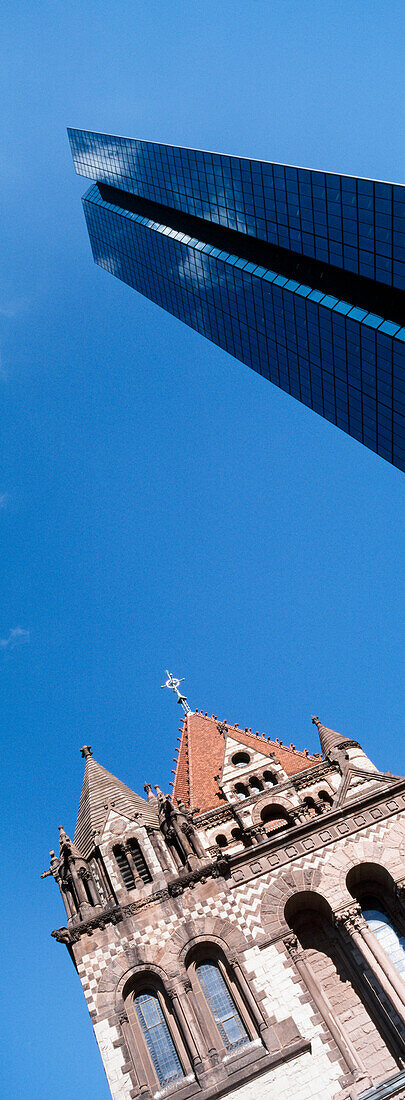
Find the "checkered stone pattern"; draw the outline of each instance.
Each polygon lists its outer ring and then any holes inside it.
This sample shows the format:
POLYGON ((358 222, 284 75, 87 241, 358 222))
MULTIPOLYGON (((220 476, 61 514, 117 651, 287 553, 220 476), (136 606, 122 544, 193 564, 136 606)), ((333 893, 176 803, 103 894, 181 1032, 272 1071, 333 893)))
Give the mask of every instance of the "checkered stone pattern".
POLYGON ((125 1057, 122 1047, 118 1045, 119 1036, 117 1027, 111 1026, 106 1019, 94 1025, 95 1034, 113 1100, 131 1100, 132 1083, 129 1071, 125 1070, 125 1057))
POLYGON ((78 973, 81 980, 83 989, 90 1015, 94 1021, 97 1014, 96 1003, 97 990, 101 979, 107 968, 114 960, 118 954, 122 954, 122 947, 117 947, 112 943, 105 947, 96 948, 92 954, 85 953, 82 957, 81 961, 77 966, 78 973))
POLYGON ((89 1009, 93 1014, 96 1009, 96 994, 99 982, 105 970, 127 948, 142 946, 152 952, 171 941, 182 925, 191 920, 217 918, 241 928, 248 941, 260 940, 263 934, 262 900, 270 896, 272 909, 280 911, 292 890, 310 886, 316 878, 321 892, 328 895, 331 883, 339 890, 340 905, 352 901, 351 897, 341 891, 342 867, 344 880, 350 864, 378 856, 377 849, 388 850, 398 859, 399 842, 404 843, 404 834, 399 828, 403 815, 397 814, 387 821, 379 822, 362 831, 355 841, 338 840, 325 852, 308 854, 271 873, 265 874, 250 883, 231 890, 226 887, 201 901, 196 890, 184 894, 181 917, 177 911, 167 911, 162 919, 137 927, 135 916, 130 936, 120 936, 116 928, 111 928, 112 942, 84 955, 78 967, 89 1009), (293 868, 293 878, 289 875, 293 868))
MULTIPOLYGON (((251 948, 245 953, 244 962, 254 989, 263 995, 263 1003, 269 1018, 273 1016, 280 1022, 291 1015, 302 1036, 310 1040, 312 1053, 310 1057, 305 1056, 295 1063, 297 1074, 297 1083, 302 1079, 299 1089, 303 1089, 303 1100, 310 1100, 314 1096, 343 1096, 347 1094, 344 1088, 344 1074, 341 1066, 333 1053, 333 1044, 299 979, 287 951, 283 945, 270 945, 262 951, 257 947, 251 948), (317 1093, 314 1081, 307 1077, 308 1070, 314 1076, 314 1059, 316 1063, 316 1071, 317 1079, 323 1081, 317 1093), (304 1070, 303 1063, 308 1061, 310 1065, 304 1070)), ((288 1090, 291 1086, 289 1075, 284 1073, 287 1067, 283 1067, 283 1072, 276 1071, 271 1080, 275 1098, 277 1084, 281 1095, 290 1096, 288 1090)), ((272 1092, 262 1094, 273 1096, 272 1092)), ((294 1100, 297 1094, 294 1087, 294 1100)))
POLYGON ((236 952, 256 996, 263 1004, 268 1017, 280 1022, 292 1018, 301 1035, 311 1042, 311 1051, 231 1092, 230 1100, 307 1100, 344 1100, 352 1095, 337 1049, 317 1011, 284 945, 282 937, 287 931, 284 918, 285 904, 289 897, 306 890, 314 890, 321 894, 335 911, 353 903, 346 885, 348 870, 363 862, 378 863, 387 868, 396 882, 404 878, 405 816, 392 800, 390 818, 380 817, 377 809, 372 823, 358 812, 359 831, 346 836, 336 834, 326 820, 319 823, 320 834, 325 837, 321 847, 303 852, 291 845, 291 858, 286 840, 275 856, 258 857, 256 867, 253 849, 249 854, 249 870, 245 867, 246 882, 235 878, 200 881, 176 898, 158 899, 115 925, 97 929, 74 945, 76 962, 103 1059, 113 1100, 128 1100, 136 1094, 122 1047, 123 1042, 116 1009, 115 991, 122 975, 130 971, 133 960, 157 963, 167 975, 184 972, 182 960, 188 943, 194 936, 215 934, 229 949, 229 953, 236 952))
POLYGON ((314 1056, 319 1050, 315 1050, 312 1054, 305 1054, 298 1059, 294 1059, 260 1078, 232 1091, 229 1095, 231 1100, 334 1100, 335 1096, 341 1100, 345 1097, 350 1098, 350 1092, 346 1089, 342 1091, 339 1081, 339 1071, 329 1061, 326 1072, 322 1069, 314 1075, 314 1056), (324 1072, 324 1076, 319 1075, 324 1072))

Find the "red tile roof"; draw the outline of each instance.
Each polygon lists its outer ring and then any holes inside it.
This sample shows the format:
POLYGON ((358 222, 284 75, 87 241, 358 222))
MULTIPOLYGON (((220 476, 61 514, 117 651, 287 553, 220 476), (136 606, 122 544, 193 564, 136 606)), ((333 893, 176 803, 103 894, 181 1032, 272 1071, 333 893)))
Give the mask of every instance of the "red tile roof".
MULTIPOLYGON (((187 807, 203 812, 218 807, 226 800, 219 790, 215 777, 221 773, 225 746, 225 739, 220 729, 218 721, 215 717, 196 712, 185 716, 180 743, 178 759, 173 788, 173 795, 175 799, 179 798, 187 807)), ((259 752, 266 756, 275 756, 288 776, 297 774, 312 767, 319 762, 319 757, 282 745, 277 741, 270 741, 264 734, 260 736, 226 723, 227 733, 238 742, 259 752)))

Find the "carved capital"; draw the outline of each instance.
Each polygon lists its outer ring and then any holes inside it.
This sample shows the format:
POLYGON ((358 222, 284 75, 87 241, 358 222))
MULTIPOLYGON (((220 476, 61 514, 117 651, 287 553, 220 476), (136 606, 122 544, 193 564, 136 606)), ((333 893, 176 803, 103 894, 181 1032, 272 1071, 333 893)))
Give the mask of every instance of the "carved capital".
POLYGON ((190 977, 185 977, 182 983, 183 989, 186 994, 190 993, 192 989, 192 984, 189 978, 190 977))
POLYGON ((284 943, 287 950, 290 955, 294 960, 298 958, 301 948, 297 936, 293 933, 284 938, 284 943))
POLYGON ((350 935, 356 932, 361 932, 366 925, 366 921, 362 914, 361 907, 358 903, 336 914, 334 919, 336 927, 342 928, 350 935))
POLYGON ((125 1024, 128 1023, 128 1018, 127 1013, 124 1011, 120 1013, 119 1018, 119 1023, 121 1027, 125 1024))

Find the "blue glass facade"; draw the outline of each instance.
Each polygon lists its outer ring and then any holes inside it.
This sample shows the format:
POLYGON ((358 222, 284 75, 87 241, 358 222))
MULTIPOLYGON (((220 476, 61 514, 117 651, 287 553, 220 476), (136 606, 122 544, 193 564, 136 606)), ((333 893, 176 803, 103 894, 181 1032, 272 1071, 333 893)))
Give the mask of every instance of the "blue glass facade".
POLYGON ((94 258, 96 262, 400 468, 405 469, 405 187, 78 131, 68 132, 77 172, 97 181, 84 196, 84 209, 94 258), (285 274, 285 257, 301 258, 301 277, 291 278, 285 274), (249 259, 252 241, 261 247, 260 264, 249 259), (215 227, 221 227, 223 248, 215 245, 215 227), (157 205, 145 213, 145 203, 157 205))

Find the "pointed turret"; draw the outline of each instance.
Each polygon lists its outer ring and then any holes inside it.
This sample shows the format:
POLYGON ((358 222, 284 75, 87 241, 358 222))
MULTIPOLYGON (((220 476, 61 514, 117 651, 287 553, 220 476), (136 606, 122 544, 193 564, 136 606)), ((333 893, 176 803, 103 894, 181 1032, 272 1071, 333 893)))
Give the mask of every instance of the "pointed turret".
POLYGON ((324 726, 321 722, 318 716, 312 716, 312 722, 316 725, 318 730, 322 754, 328 757, 335 751, 339 751, 350 745, 354 745, 358 746, 358 742, 354 739, 345 737, 336 731, 324 726))
POLYGON ((346 737, 338 732, 323 726, 318 716, 312 716, 312 722, 317 726, 319 735, 322 752, 324 756, 336 761, 341 769, 354 768, 361 769, 368 772, 377 772, 377 768, 363 750, 358 740, 350 737, 346 737))
POLYGON ((147 800, 148 802, 157 803, 157 796, 154 794, 150 783, 146 782, 144 785, 144 789, 147 795, 147 800))
POLYGON ((158 827, 156 801, 147 801, 128 787, 99 764, 92 755, 90 746, 85 746, 81 751, 86 760, 84 777, 74 838, 74 842, 87 859, 95 848, 95 837, 101 830, 109 807, 113 807, 115 811, 130 819, 135 819, 141 824, 158 827))

